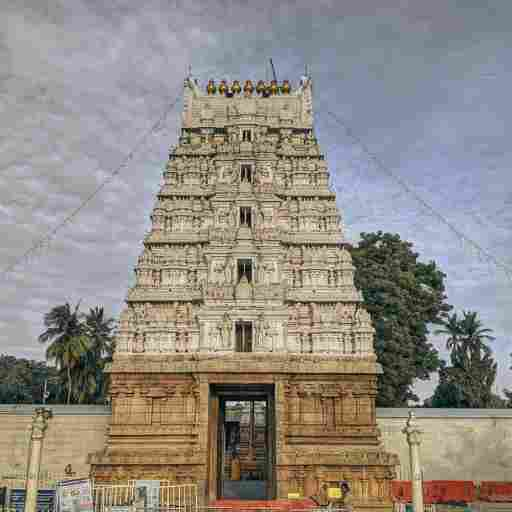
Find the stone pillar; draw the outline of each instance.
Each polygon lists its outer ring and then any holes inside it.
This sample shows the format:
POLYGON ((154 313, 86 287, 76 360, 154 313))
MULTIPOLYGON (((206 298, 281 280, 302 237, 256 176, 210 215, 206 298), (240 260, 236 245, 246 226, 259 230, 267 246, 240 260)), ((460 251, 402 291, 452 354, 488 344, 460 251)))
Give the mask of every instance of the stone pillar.
POLYGON ((412 490, 413 508, 414 512, 424 512, 423 497, 423 490, 422 473, 419 454, 419 446, 421 442, 421 438, 422 431, 416 422, 416 419, 413 411, 409 411, 409 416, 405 427, 402 431, 406 436, 409 447, 410 461, 410 469, 412 485, 412 490))
POLYGON ((48 424, 48 419, 52 418, 52 411, 43 407, 35 409, 32 423, 31 438, 27 468, 26 483, 26 492, 24 512, 36 512, 38 485, 42 451, 43 441, 48 424))

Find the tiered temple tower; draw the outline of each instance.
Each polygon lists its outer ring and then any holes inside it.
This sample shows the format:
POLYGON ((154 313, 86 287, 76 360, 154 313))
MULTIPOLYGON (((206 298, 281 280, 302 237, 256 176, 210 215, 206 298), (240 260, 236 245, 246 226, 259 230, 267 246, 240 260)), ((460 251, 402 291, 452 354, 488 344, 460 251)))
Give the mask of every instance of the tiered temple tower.
POLYGON ((327 165, 313 133, 312 80, 304 77, 294 91, 286 80, 282 85, 246 82, 242 91, 239 83, 215 85, 211 80, 205 91, 192 79, 185 80, 182 130, 178 146, 172 148, 151 218, 153 222, 135 271, 137 284, 129 291, 120 326, 111 372, 112 420, 105 451, 91 455, 93 476, 98 480, 159 479, 174 482, 199 482, 207 500, 222 496, 226 400, 265 400, 267 413, 267 498, 286 497, 290 492, 308 496, 321 493, 322 486, 348 479, 361 509, 378 510, 390 507, 390 484, 398 459, 382 450, 375 415, 376 375, 381 371, 374 352, 371 319, 362 304, 362 295, 354 286, 354 268, 342 236, 341 219, 330 185, 327 165))

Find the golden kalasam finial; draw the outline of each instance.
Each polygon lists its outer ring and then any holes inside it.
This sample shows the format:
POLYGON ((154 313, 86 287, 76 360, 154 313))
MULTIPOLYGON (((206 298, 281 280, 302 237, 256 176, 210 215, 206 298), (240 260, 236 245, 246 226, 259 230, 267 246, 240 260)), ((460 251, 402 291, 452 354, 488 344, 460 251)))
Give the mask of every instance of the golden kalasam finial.
POLYGON ((243 89, 245 96, 249 96, 252 95, 254 88, 251 80, 246 80, 244 84, 244 88, 243 89))
POLYGON ((234 94, 238 94, 241 92, 241 88, 239 80, 234 80, 231 89, 233 93, 234 94))
POLYGON ((277 80, 272 80, 270 84, 270 93, 273 95, 277 95, 279 92, 279 88, 277 82, 277 80))
POLYGON ((259 80, 257 84, 256 89, 257 94, 261 94, 264 92, 265 88, 265 84, 263 80, 259 80))
POLYGON ((283 80, 283 82, 281 88, 281 93, 284 94, 289 94, 291 91, 291 87, 289 81, 290 80, 283 80))
POLYGON ((207 91, 208 95, 212 95, 216 93, 216 88, 214 80, 209 80, 207 86, 207 91))
POLYGON ((219 91, 219 94, 223 95, 226 93, 227 89, 227 85, 226 80, 222 80, 220 83, 218 91, 219 91))

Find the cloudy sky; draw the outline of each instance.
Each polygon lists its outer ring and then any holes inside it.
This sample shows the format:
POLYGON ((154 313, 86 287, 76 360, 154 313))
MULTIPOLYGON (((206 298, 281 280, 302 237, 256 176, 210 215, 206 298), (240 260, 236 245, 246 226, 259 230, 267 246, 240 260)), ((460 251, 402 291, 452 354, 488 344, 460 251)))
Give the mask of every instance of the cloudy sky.
MULTIPOLYGON (((280 79, 287 78, 296 84, 307 63, 313 77, 316 132, 328 158, 345 221, 347 237, 354 242, 361 231, 390 230, 413 242, 423 261, 434 259, 446 273, 449 301, 458 309, 475 309, 497 336, 494 347, 499 364, 498 389, 512 385, 510 362, 512 330, 512 148, 505 135, 512 133, 512 60, 512 3, 508 0, 408 0, 256 1, 72 0, 2 0, 0 8, 0 261, 3 271, 13 264, 40 238, 64 220, 108 177, 179 94, 189 66, 203 85, 208 79, 259 79, 268 76, 268 58, 272 57, 280 79), (369 150, 448 221, 511 269, 509 276, 475 252, 376 165, 327 112, 340 116, 369 150)), ((119 174, 42 248, 1 278, 0 351, 20 356, 42 359, 45 350, 35 340, 43 328, 42 315, 55 305, 82 299, 84 306, 104 305, 109 313, 117 316, 132 279, 133 271, 170 146, 176 143, 182 97, 175 108, 119 174)), ((429 392, 432 382, 417 386, 423 396, 429 392)), ((441 350, 444 341, 432 339, 441 350)))

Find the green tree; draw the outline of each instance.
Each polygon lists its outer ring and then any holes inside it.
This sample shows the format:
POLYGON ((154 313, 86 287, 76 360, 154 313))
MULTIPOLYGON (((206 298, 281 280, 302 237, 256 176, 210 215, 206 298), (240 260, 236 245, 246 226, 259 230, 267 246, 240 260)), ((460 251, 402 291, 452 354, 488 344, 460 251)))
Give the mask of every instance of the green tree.
MULTIPOLYGON (((504 389, 503 392, 505 396, 504 404, 503 407, 510 408, 512 408, 512 390, 506 389, 504 389)), ((512 370, 512 366, 508 368, 511 370, 512 370)), ((512 357, 512 354, 509 355, 512 357)))
POLYGON ((106 318, 104 312, 104 308, 96 307, 90 309, 89 313, 85 316, 85 331, 90 342, 90 346, 89 350, 83 353, 78 366, 77 377, 75 384, 75 393, 78 403, 100 403, 104 401, 108 387, 108 375, 104 372, 106 364, 112 361, 115 320, 112 318, 106 318))
POLYGON ((443 334, 447 336, 446 346, 451 351, 450 356, 451 366, 442 368, 440 372, 440 380, 431 401, 432 407, 452 407, 485 408, 503 406, 503 400, 492 392, 497 372, 497 365, 492 356, 492 351, 485 342, 495 340, 490 334, 492 330, 484 327, 476 312, 470 312, 463 311, 461 318, 455 312, 443 322, 443 327, 437 330, 435 334, 443 334))
POLYGON ((47 359, 55 361, 57 366, 60 371, 65 373, 67 392, 66 404, 70 404, 74 387, 73 376, 80 363, 81 358, 85 352, 89 350, 91 344, 87 335, 85 327, 81 320, 81 316, 79 312, 79 302, 73 312, 69 303, 54 307, 51 311, 44 316, 44 324, 46 329, 38 338, 41 343, 50 343, 46 352, 47 359))
POLYGON ((58 400, 58 388, 57 381, 58 375, 55 368, 47 366, 46 362, 42 361, 35 361, 3 354, 0 354, 0 403, 42 403, 43 399, 43 392, 46 380, 49 393, 49 402, 54 402, 58 400))
POLYGON ((362 291, 366 307, 372 317, 376 331, 375 346, 376 353, 384 373, 378 377, 378 394, 376 400, 377 406, 405 406, 408 400, 419 401, 411 388, 416 379, 429 380, 431 372, 437 371, 440 366, 440 360, 437 350, 428 342, 429 326, 433 323, 438 323, 444 318, 451 307, 446 301, 444 280, 445 276, 437 267, 434 262, 424 263, 418 261, 418 254, 413 252, 411 243, 400 239, 400 235, 380 232, 374 233, 361 233, 361 241, 350 251, 356 268, 355 279, 356 286, 362 291))

